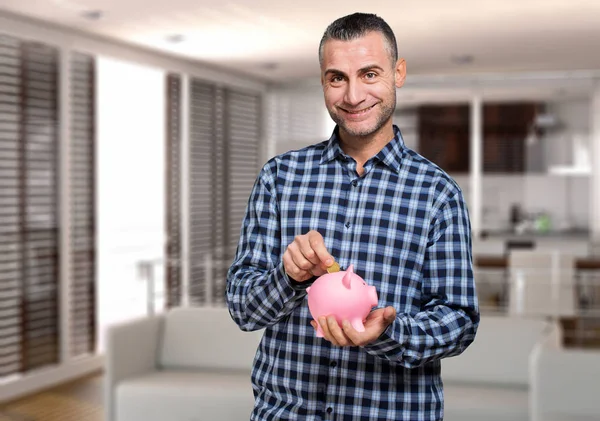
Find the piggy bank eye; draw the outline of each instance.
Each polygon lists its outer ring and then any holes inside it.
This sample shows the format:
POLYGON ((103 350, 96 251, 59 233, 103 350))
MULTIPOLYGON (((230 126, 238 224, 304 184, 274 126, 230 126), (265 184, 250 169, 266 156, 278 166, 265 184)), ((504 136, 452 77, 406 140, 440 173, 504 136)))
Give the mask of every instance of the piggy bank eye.
POLYGON ((366 285, 366 282, 363 282, 363 285, 366 285))

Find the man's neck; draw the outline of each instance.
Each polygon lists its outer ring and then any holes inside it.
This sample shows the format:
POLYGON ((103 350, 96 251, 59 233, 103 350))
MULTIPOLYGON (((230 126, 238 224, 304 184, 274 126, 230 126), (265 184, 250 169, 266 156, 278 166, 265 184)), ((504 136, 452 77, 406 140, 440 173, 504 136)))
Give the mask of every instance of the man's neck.
POLYGON ((376 132, 368 136, 363 137, 351 136, 340 127, 338 134, 340 142, 340 146, 345 153, 355 159, 357 166, 357 171, 360 176, 364 173, 363 167, 367 160, 373 157, 385 147, 395 135, 392 122, 391 120, 376 132))

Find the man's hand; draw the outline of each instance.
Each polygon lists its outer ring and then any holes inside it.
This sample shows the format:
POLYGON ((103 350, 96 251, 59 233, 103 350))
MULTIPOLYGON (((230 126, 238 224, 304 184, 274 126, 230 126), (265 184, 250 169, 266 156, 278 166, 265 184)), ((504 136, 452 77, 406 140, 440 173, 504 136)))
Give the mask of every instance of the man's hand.
MULTIPOLYGON (((334 316, 323 317, 319 318, 319 323, 326 339, 336 346, 365 346, 376 341, 387 328, 396 319, 396 310, 391 306, 374 310, 368 315, 364 325, 366 330, 363 332, 356 331, 348 320, 344 320, 341 329, 334 316)), ((316 331, 317 325, 314 320, 310 323, 316 331)))
POLYGON ((320 276, 326 273, 326 268, 332 264, 334 260, 327 250, 322 235, 318 232, 313 230, 304 235, 296 236, 293 242, 289 244, 283 256, 283 263, 285 271, 292 279, 298 282, 302 282, 310 279, 314 276, 320 276))

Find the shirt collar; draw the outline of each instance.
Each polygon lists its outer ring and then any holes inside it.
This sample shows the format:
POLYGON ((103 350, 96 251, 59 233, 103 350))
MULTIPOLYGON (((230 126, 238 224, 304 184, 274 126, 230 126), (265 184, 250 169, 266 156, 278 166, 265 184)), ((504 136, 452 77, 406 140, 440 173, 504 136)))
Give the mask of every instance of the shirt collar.
MULTIPOLYGON (((393 170, 398 172, 400 168, 402 158, 405 152, 405 146, 400 129, 395 125, 393 124, 394 136, 371 160, 379 161, 393 170)), ((320 162, 322 164, 332 161, 339 157, 348 157, 343 151, 339 145, 338 126, 336 126, 323 151, 320 162)))

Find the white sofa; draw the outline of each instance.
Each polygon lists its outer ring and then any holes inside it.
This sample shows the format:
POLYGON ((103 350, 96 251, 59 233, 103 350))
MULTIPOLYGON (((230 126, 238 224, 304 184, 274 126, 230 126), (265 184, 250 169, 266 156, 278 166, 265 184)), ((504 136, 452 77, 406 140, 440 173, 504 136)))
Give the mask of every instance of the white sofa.
POLYGON ((536 346, 531 355, 530 363, 531 391, 531 421, 600 421, 600 350, 567 349, 563 347, 561 337, 562 333, 558 325, 555 325, 554 331, 536 346))
POLYGON ((442 376, 445 392, 445 421, 485 420, 490 421, 529 421, 529 356, 536 345, 551 329, 552 325, 546 321, 516 317, 483 315, 475 341, 460 356, 442 359, 442 376))
MULTIPOLYGON (((262 332, 241 332, 225 308, 178 308, 164 314, 116 325, 108 329, 105 379, 106 383, 105 413, 107 421, 199 421, 203 420, 234 421, 248 421, 254 401, 250 381, 252 363, 262 332)), ((483 316, 475 342, 460 356, 443 359, 442 376, 445 388, 445 421, 583 421, 600 420, 600 353, 561 349, 556 334, 556 325, 547 321, 505 316, 483 316)))
POLYGON ((249 419, 254 401, 250 379, 253 360, 263 332, 242 332, 233 321, 226 308, 177 308, 166 313, 113 326, 107 332, 105 380, 105 405, 106 421, 241 421, 249 419))

